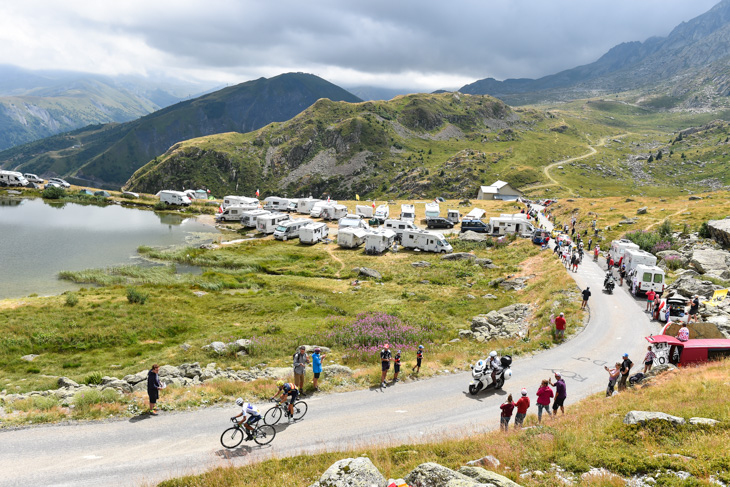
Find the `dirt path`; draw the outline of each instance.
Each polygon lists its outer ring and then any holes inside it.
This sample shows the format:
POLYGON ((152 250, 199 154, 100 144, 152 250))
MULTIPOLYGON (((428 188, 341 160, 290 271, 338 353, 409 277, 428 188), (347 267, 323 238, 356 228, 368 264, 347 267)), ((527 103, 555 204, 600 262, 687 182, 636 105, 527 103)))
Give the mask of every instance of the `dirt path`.
POLYGON ((678 215, 688 210, 688 206, 672 214, 665 217, 660 220, 649 225, 644 229, 648 231, 655 226, 661 223, 665 220, 678 215))
POLYGON ((341 273, 344 269, 345 267, 345 263, 338 257, 334 254, 331 246, 327 245, 327 252, 333 260, 334 260, 340 264, 340 269, 335 273, 335 277, 339 278, 341 273))

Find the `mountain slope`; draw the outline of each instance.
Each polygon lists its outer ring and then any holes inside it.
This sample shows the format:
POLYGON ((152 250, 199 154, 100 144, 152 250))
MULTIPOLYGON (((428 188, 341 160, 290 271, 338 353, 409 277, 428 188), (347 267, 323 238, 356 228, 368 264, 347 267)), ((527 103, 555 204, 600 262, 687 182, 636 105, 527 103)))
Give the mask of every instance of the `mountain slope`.
POLYGON ((302 73, 290 73, 267 79, 263 78, 233 86, 190 100, 181 102, 131 122, 90 127, 22 146, 0 153, 0 167, 15 167, 45 175, 59 175, 92 182, 99 186, 120 187, 138 168, 176 143, 190 138, 231 131, 246 132, 257 129, 271 122, 288 120, 320 98, 358 102, 358 98, 346 91, 318 77, 302 73))

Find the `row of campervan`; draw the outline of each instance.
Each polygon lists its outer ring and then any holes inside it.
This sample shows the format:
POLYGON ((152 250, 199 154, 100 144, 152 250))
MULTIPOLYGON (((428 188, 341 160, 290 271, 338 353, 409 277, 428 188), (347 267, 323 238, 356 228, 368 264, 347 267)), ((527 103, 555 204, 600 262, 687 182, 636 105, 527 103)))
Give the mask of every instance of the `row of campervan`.
POLYGON ((614 262, 615 266, 620 267, 625 266, 626 273, 630 291, 635 295, 647 293, 650 289, 661 295, 664 291, 666 287, 665 282, 665 274, 664 270, 657 266, 657 258, 651 253, 641 250, 637 244, 625 239, 621 239, 612 241, 609 251, 609 256, 614 262))

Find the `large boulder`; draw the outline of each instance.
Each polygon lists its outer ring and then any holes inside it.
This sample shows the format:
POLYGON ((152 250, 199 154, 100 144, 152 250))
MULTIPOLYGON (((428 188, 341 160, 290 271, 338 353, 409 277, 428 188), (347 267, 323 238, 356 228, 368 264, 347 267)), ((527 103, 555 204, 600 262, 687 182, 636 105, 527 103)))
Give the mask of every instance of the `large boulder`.
POLYGON ((131 385, 125 381, 120 379, 116 379, 105 383, 101 390, 108 389, 113 389, 125 393, 131 393, 133 389, 131 385))
POLYGON ((506 279, 498 283, 499 286, 507 290, 521 290, 527 287, 527 281, 534 276, 525 276, 523 277, 517 277, 509 279, 506 279))
POLYGON ((423 487, 476 487, 488 485, 480 483, 470 477, 432 462, 420 464, 404 478, 408 485, 423 487))
POLYGON ((441 257, 442 260, 456 261, 459 260, 474 260, 477 258, 474 254, 463 252, 455 252, 457 253, 446 254, 441 257))
POLYGON ((59 388, 78 388, 79 384, 72 380, 66 377, 60 377, 57 382, 59 388))
POLYGON ((638 209, 637 210, 637 215, 647 214, 648 207, 642 207, 638 209))
POLYGON ((349 376, 353 375, 353 371, 348 367, 343 365, 337 364, 328 365, 323 367, 322 371, 325 376, 340 375, 345 375, 349 376))
POLYGON ((486 234, 471 231, 467 231, 460 234, 458 238, 463 241, 478 242, 482 242, 486 240, 487 236, 486 234))
POLYGON ((228 348, 224 342, 216 341, 202 347, 203 350, 210 351, 214 352, 220 355, 227 352, 228 348))
POLYGON ((387 480, 377 469, 368 457, 360 457, 356 458, 349 458, 337 461, 326 470, 316 485, 323 487, 386 487, 387 480))
POLYGON ((199 377, 202 375, 202 369, 197 361, 194 363, 188 363, 182 364, 178 367, 182 376, 187 378, 194 379, 196 376, 199 377))
POLYGON ((668 287, 668 291, 673 291, 685 297, 691 298, 692 296, 697 295, 707 297, 711 297, 715 290, 720 289, 721 287, 712 283, 711 281, 703 281, 696 279, 689 274, 684 273, 668 287))
POLYGON ((128 375, 123 378, 123 380, 131 385, 134 385, 138 383, 142 382, 146 380, 148 376, 148 372, 146 369, 145 371, 141 371, 135 374, 128 375))
POLYGON ((382 279, 382 277, 381 273, 376 270, 370 268, 363 267, 359 268, 358 273, 362 276, 373 278, 378 280, 382 279))
POLYGON ((642 425, 648 421, 655 420, 667 421, 676 425, 685 425, 685 418, 674 416, 661 412, 637 411, 629 411, 624 418, 623 423, 629 425, 633 425, 638 424, 642 425))
POLYGON ((717 242, 724 247, 730 247, 730 218, 726 218, 722 220, 711 220, 707 222, 707 227, 712 238, 717 242))
POLYGON ((711 275, 725 279, 730 278, 730 253, 726 251, 714 249, 698 249, 693 252, 690 263, 696 270, 702 274, 706 274, 711 275))
POLYGON ((477 481, 477 482, 498 487, 520 487, 518 484, 506 477, 480 467, 470 466, 464 466, 459 469, 459 472, 477 481))
POLYGON ((689 423, 693 425, 715 426, 715 425, 719 424, 719 421, 714 419, 698 417, 692 417, 689 419, 689 423))
POLYGON ((228 343, 227 346, 230 351, 237 352, 243 352, 248 353, 252 342, 248 339, 238 339, 238 340, 228 343))
POLYGON ((161 365, 158 373, 159 377, 180 377, 182 376, 181 372, 179 368, 171 365, 161 365))

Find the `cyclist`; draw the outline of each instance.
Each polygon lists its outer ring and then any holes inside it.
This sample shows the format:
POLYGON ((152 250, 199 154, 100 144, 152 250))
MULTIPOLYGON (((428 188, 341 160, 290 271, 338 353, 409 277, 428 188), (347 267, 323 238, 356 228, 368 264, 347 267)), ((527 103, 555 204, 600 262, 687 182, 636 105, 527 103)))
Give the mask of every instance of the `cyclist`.
POLYGON ((289 397, 288 412, 288 421, 290 422, 293 415, 293 405, 299 394, 299 392, 295 384, 289 383, 285 383, 281 380, 277 381, 278 390, 272 400, 276 400, 277 396, 281 394, 280 404, 283 404, 289 397))
POLYGON ((239 426, 243 426, 247 431, 246 441, 251 440, 253 436, 254 427, 252 426, 261 419, 261 415, 256 407, 249 403, 244 403, 243 399, 239 397, 236 400, 236 405, 242 408, 241 413, 231 418, 233 420, 240 417, 242 419, 238 423, 239 426))

